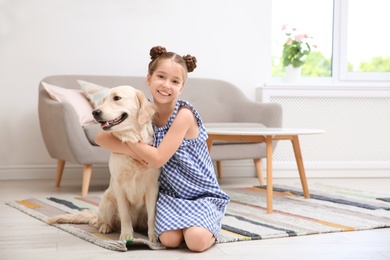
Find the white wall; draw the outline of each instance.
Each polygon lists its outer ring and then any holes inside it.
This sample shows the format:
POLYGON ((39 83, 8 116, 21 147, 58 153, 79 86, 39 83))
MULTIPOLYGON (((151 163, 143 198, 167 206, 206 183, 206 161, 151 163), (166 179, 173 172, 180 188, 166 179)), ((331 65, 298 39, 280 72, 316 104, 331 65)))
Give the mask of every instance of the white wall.
POLYGON ((155 45, 161 45, 172 51, 182 54, 192 54, 198 58, 198 67, 189 77, 207 77, 227 80, 240 87, 249 98, 255 101, 255 89, 263 84, 270 73, 271 49, 271 0, 256 1, 250 0, 185 0, 46 0, 0 0, 0 119, 2 125, 0 129, 0 179, 11 178, 22 172, 28 178, 45 168, 55 168, 55 161, 49 157, 42 140, 40 132, 37 111, 38 82, 46 75, 61 74, 145 75, 148 62, 150 48, 155 45))

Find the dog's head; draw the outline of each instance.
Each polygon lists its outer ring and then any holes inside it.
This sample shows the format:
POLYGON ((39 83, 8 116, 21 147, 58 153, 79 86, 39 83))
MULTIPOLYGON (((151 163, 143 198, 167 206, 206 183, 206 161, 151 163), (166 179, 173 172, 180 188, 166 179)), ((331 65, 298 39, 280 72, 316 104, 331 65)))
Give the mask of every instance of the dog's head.
POLYGON ((122 141, 143 141, 133 135, 143 135, 142 130, 143 132, 145 127, 149 133, 152 128, 152 119, 156 111, 155 105, 148 101, 143 92, 130 86, 120 86, 110 89, 102 101, 102 102, 92 113, 95 119, 101 126, 103 130, 116 133, 117 137, 122 136, 122 141), (135 138, 139 140, 133 140, 135 138))

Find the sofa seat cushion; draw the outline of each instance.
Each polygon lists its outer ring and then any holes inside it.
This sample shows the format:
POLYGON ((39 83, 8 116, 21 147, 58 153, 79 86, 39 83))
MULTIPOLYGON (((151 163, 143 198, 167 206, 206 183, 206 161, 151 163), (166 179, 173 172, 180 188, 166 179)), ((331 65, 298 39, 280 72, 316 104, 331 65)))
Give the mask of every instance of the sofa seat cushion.
POLYGON ((245 159, 264 158, 266 157, 266 153, 265 149, 266 145, 265 143, 240 143, 234 142, 236 143, 214 144, 211 149, 210 154, 211 159, 215 161, 226 160, 238 160, 245 159))

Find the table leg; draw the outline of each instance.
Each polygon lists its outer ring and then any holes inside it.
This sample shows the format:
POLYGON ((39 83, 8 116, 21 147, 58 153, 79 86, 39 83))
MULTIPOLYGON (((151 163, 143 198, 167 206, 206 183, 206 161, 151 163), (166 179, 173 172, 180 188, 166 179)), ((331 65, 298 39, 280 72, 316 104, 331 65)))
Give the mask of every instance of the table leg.
POLYGON ((273 193, 272 174, 272 160, 273 162, 272 153, 272 136, 266 136, 266 147, 267 167, 267 213, 270 214, 273 212, 272 203, 273 205, 273 193))
POLYGON ((206 141, 206 145, 207 143, 209 154, 214 140, 209 137, 206 141))
POLYGON ((256 172, 259 182, 261 186, 264 186, 264 180, 263 176, 262 169, 261 159, 254 159, 254 163, 256 172))
POLYGON ((303 191, 305 199, 306 198, 310 198, 306 176, 303 161, 300 146, 298 136, 293 136, 292 139, 292 143, 295 156, 298 169, 302 186, 303 191))
POLYGON ((220 161, 216 161, 217 169, 217 173, 218 179, 221 179, 222 177, 222 162, 220 161))

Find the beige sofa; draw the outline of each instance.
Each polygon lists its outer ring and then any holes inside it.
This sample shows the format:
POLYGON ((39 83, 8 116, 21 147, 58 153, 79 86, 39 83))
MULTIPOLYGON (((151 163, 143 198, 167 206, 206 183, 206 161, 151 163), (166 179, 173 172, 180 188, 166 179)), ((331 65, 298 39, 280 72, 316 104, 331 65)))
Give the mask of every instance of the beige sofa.
MULTIPOLYGON (((41 131, 44 142, 50 156, 57 160, 56 187, 60 184, 65 162, 71 162, 83 165, 82 196, 87 195, 92 171, 92 164, 108 164, 109 152, 98 146, 94 141, 96 135, 100 129, 98 124, 93 124, 82 126, 76 113, 81 109, 68 102, 55 100, 48 93, 40 81, 39 88, 39 99, 38 108, 41 131)), ((186 83, 181 99, 187 100, 197 109, 205 123, 220 122, 253 122, 260 123, 267 127, 282 127, 282 109, 280 105, 273 103, 257 103, 249 100, 236 86, 224 81, 212 79, 190 78, 186 83)), ((43 78, 43 82, 67 89, 81 90, 77 80, 83 80, 107 87, 114 87, 120 85, 131 85, 142 90, 150 98, 149 91, 144 77, 116 76, 60 75, 43 78)), ((230 160, 253 159, 260 179, 261 171, 260 159, 265 157, 265 143, 215 143, 210 152, 211 158, 217 162, 219 177, 221 176, 221 160, 230 160)))

